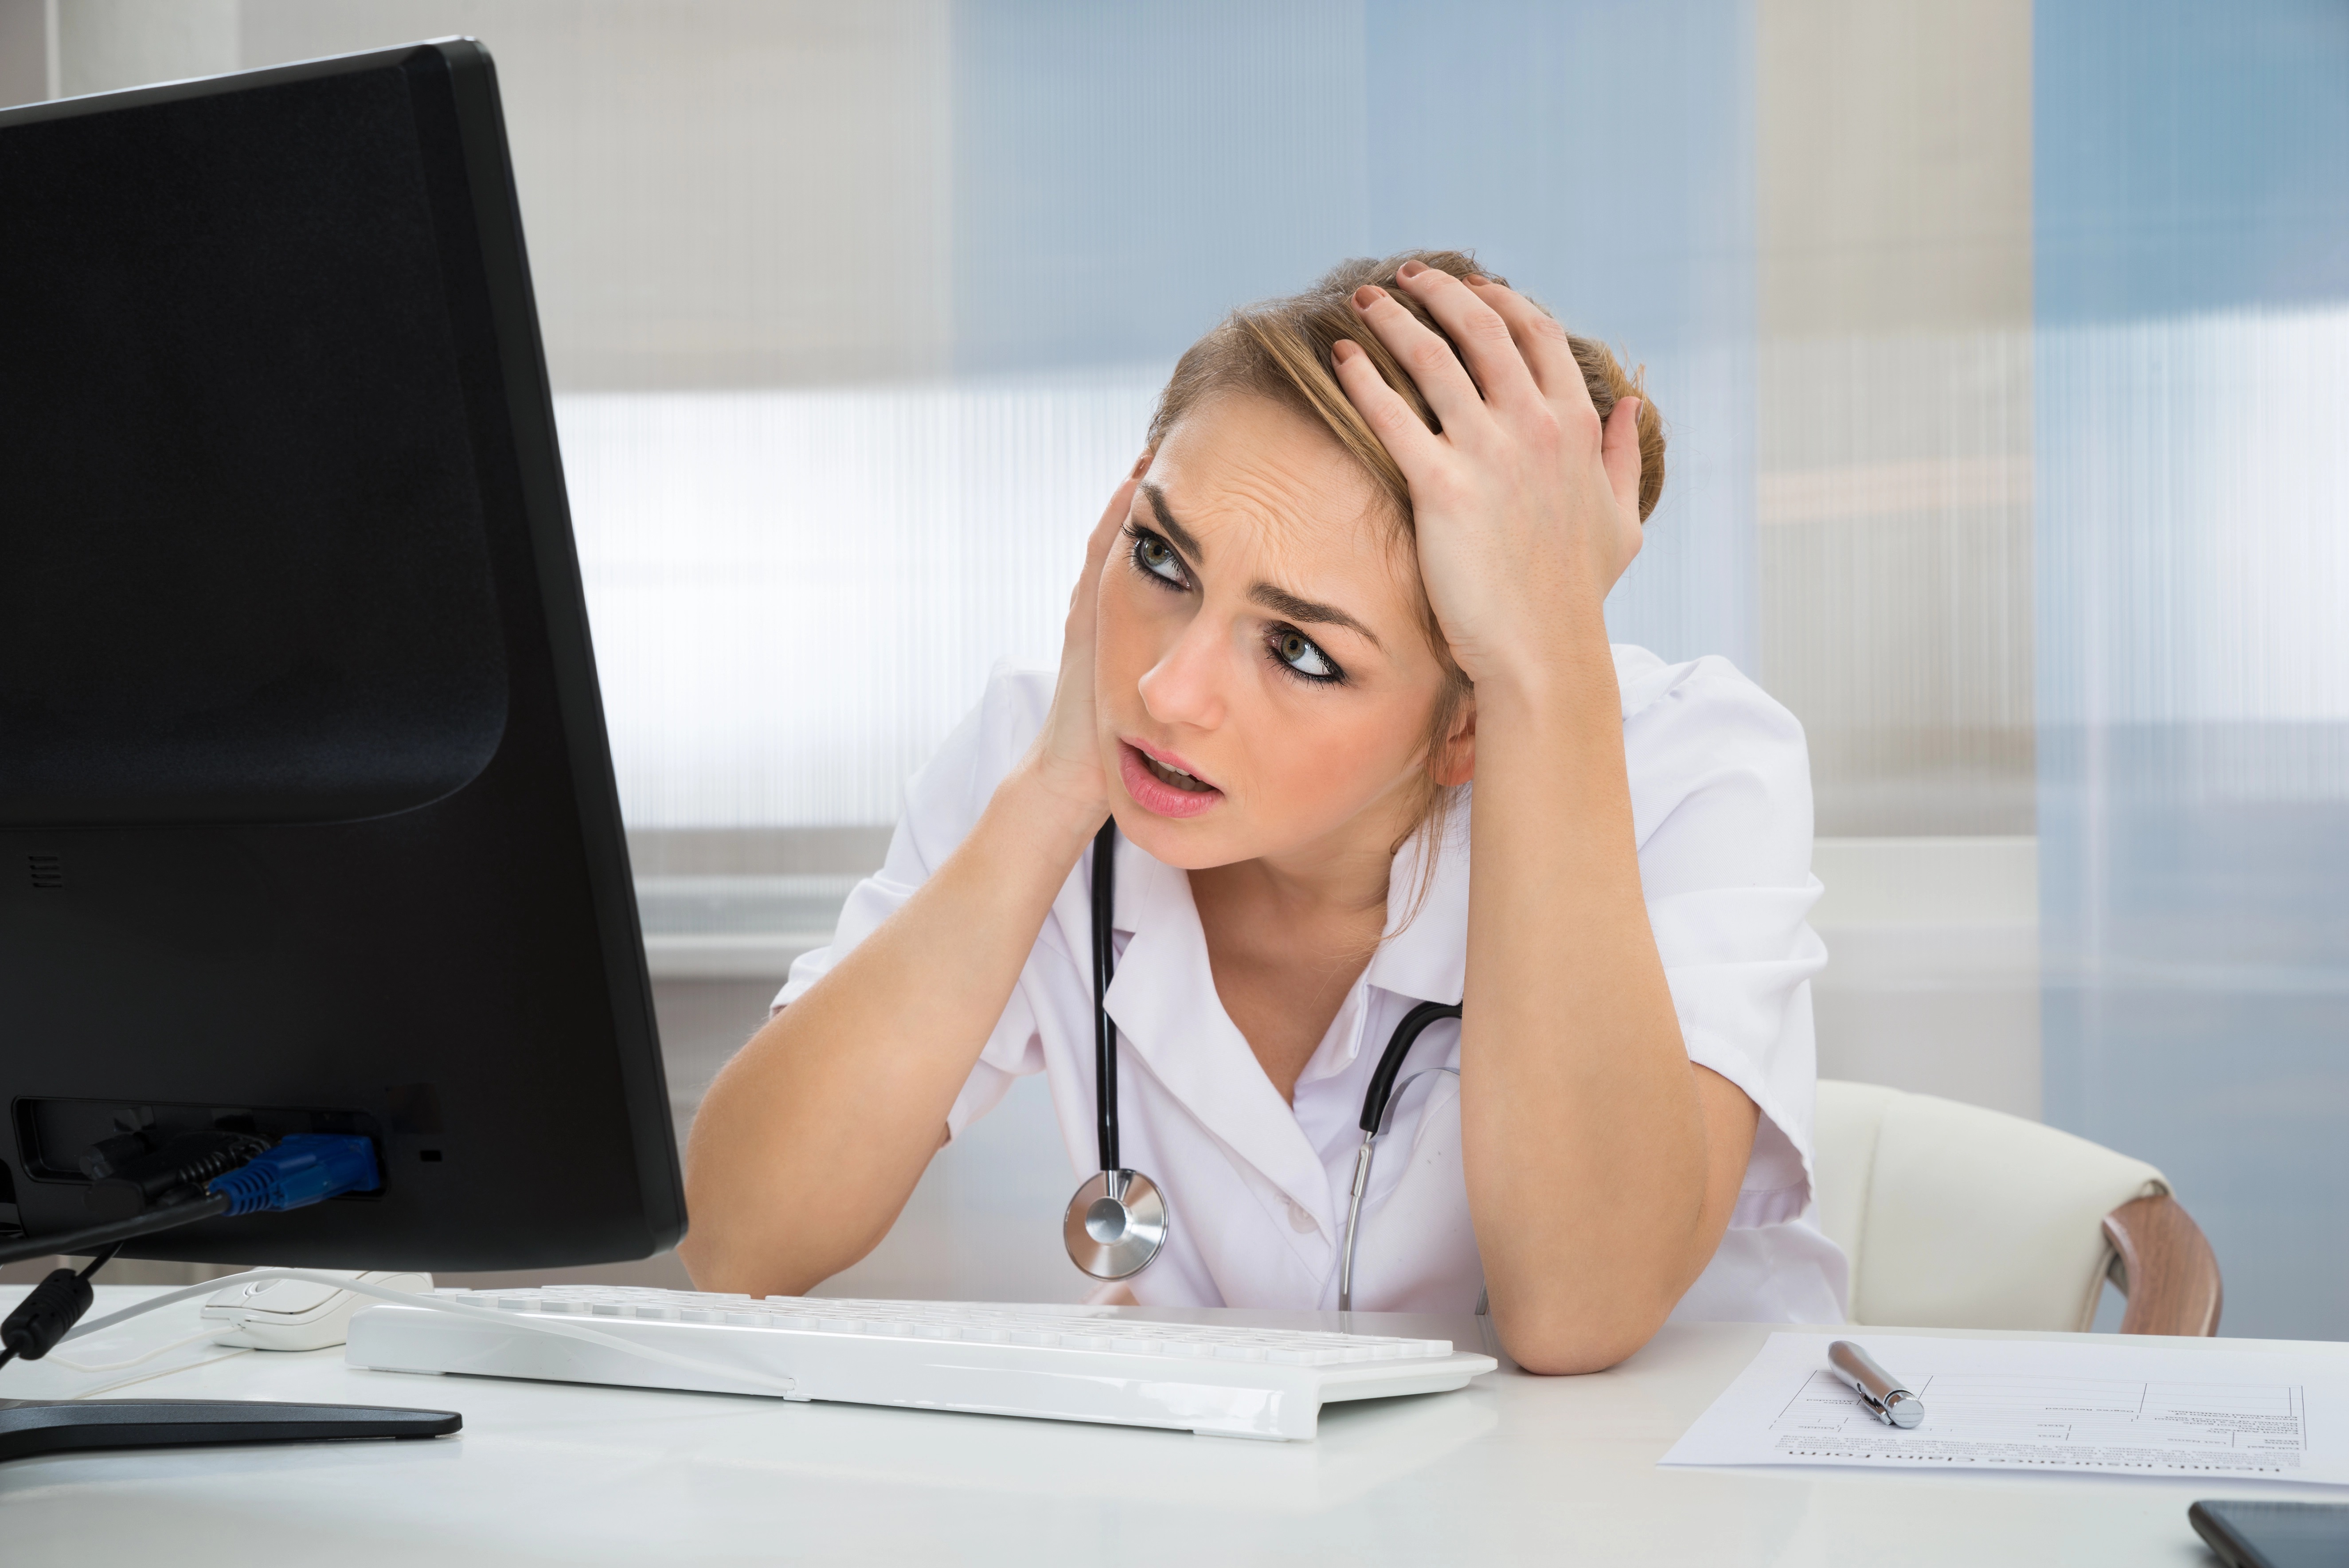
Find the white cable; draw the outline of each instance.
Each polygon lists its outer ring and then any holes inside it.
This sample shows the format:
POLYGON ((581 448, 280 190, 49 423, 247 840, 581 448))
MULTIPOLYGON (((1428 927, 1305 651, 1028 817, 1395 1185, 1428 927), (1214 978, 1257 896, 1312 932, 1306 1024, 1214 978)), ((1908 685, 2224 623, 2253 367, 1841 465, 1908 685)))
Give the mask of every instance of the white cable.
MULTIPOLYGON (((216 1294, 225 1286, 242 1282, 280 1279, 308 1279, 357 1293, 379 1293, 377 1287, 364 1286, 348 1278, 307 1271, 262 1269, 218 1278, 195 1285, 178 1289, 148 1299, 105 1316, 82 1322, 60 1337, 59 1345, 97 1334, 119 1323, 194 1297, 216 1294)), ((240 1314, 236 1321, 225 1328, 215 1327, 214 1333, 242 1326, 249 1314, 240 1314)))
POLYGON ((231 1347, 222 1354, 181 1366, 160 1368, 98 1386, 69 1396, 74 1400, 88 1399, 133 1385, 216 1363, 251 1353, 250 1347, 231 1347))
POLYGON ((98 1373, 121 1370, 137 1366, 168 1353, 233 1330, 213 1324, 206 1326, 194 1334, 170 1342, 124 1360, 96 1363, 77 1362, 54 1353, 43 1358, 45 1363, 82 1373, 98 1373))
POLYGON ((323 1272, 296 1269, 261 1269, 171 1292, 78 1326, 61 1338, 60 1344, 88 1335, 148 1312, 239 1283, 289 1280, 305 1281, 376 1299, 579 1340, 713 1377, 768 1385, 782 1395, 797 1392, 796 1380, 730 1366, 704 1362, 575 1324, 454 1302, 444 1298, 417 1294, 323 1272))

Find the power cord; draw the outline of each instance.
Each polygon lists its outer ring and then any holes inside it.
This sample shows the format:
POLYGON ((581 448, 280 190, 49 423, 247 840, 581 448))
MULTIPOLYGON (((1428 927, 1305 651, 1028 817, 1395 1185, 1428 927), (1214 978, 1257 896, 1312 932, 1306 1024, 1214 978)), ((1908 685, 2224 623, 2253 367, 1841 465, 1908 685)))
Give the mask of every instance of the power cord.
POLYGON ((51 1318, 69 1307, 69 1314, 26 1359, 36 1359, 45 1355, 88 1309, 95 1296, 89 1279, 119 1251, 119 1243, 103 1249, 78 1272, 70 1269, 55 1270, 8 1318, 5 1343, 0 1343, 0 1366, 17 1356, 20 1349, 16 1331, 18 1318, 26 1316, 30 1337, 39 1340, 51 1318), (37 1317, 40 1327, 31 1326, 37 1317))
POLYGON ((19 1240, 0 1246, 0 1264, 55 1254, 82 1255, 104 1250, 110 1254, 123 1243, 231 1211, 231 1199, 215 1195, 182 1201, 129 1218, 77 1231, 19 1240))
MULTIPOLYGON (((241 1214, 300 1207, 346 1191, 372 1189, 380 1185, 371 1144, 366 1138, 299 1134, 207 1180, 208 1195, 114 1223, 24 1243, 0 1253, 0 1262, 70 1249, 98 1252, 82 1270, 55 1270, 0 1325, 0 1361, 41 1359, 62 1343, 88 1336, 144 1314, 243 1282, 305 1281, 381 1301, 573 1339, 688 1371, 765 1386, 787 1397, 797 1391, 796 1380, 700 1360, 569 1322, 532 1317, 388 1288, 332 1273, 301 1269, 261 1269, 160 1294, 90 1323, 80 1323, 95 1298, 89 1278, 130 1239, 218 1214, 241 1214)), ((189 1338, 117 1364, 104 1365, 104 1371, 133 1366, 192 1342, 189 1338)), ((162 1374, 156 1372, 103 1386, 93 1394, 162 1374)), ((217 1169, 217 1150, 206 1156, 217 1169)))
POLYGON ((209 1217, 280 1210, 300 1207, 347 1192, 378 1189, 381 1183, 371 1142, 361 1136, 305 1134, 286 1137, 272 1147, 242 1134, 230 1145, 209 1137, 191 1140, 181 1163, 157 1168, 152 1158, 126 1163, 123 1177, 136 1180, 139 1200, 169 1196, 201 1180, 207 1195, 174 1201, 146 1213, 76 1231, 28 1239, 0 1249, 0 1263, 60 1251, 98 1254, 84 1270, 57 1269, 39 1283, 0 1325, 0 1366, 12 1359, 40 1360, 69 1334, 95 1300, 89 1277, 128 1241, 209 1217))
POLYGON ((302 1280, 373 1299, 590 1343, 636 1357, 735 1381, 763 1384, 786 1396, 796 1393, 796 1380, 696 1359, 569 1322, 535 1318, 392 1289, 332 1273, 299 1269, 261 1269, 154 1296, 90 1323, 79 1323, 94 1299, 88 1277, 128 1240, 216 1214, 235 1215, 303 1206, 347 1191, 373 1189, 380 1184, 371 1145, 366 1138, 300 1134, 206 1181, 209 1195, 129 1220, 67 1234, 48 1236, 0 1252, 0 1261, 101 1246, 105 1251, 82 1271, 56 1270, 0 1326, 0 1366, 11 1359, 39 1360, 60 1344, 92 1334, 138 1315, 243 1282, 302 1280))

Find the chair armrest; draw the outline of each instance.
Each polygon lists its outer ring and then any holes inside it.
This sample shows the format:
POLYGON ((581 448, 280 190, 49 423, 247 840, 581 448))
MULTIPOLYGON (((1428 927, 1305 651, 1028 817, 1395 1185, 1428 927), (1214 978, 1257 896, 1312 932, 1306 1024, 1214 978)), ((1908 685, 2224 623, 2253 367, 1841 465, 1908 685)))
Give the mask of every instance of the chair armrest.
POLYGON ((2120 1333, 2200 1336, 2216 1335, 2223 1292, 2216 1257, 2202 1231, 2175 1199, 2165 1193, 2136 1199, 2114 1210, 2103 1221, 2103 1232, 2115 1252, 2116 1281, 2127 1298, 2120 1333))

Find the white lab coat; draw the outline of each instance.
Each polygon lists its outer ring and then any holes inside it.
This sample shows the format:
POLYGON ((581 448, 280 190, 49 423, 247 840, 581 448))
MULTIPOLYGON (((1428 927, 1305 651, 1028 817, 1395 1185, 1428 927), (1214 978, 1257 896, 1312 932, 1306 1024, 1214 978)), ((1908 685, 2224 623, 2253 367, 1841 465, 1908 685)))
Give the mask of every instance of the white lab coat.
MULTIPOLYGON (((1690 1058, 1734 1082, 1761 1109, 1758 1132, 1727 1237, 1672 1315, 1688 1320, 1843 1322, 1847 1264, 1813 1220, 1811 1161, 1816 1067, 1809 984, 1826 952, 1804 918, 1822 888, 1810 873, 1812 811, 1806 747, 1797 722, 1726 661, 1713 657, 1669 667, 1644 649, 1615 649, 1643 891, 1690 1058)), ((1143 1304, 1332 1309, 1365 1089, 1395 1023, 1417 1002, 1462 1000, 1470 871, 1465 810, 1455 812, 1423 903, 1406 922, 1420 866, 1417 840, 1401 852, 1391 884, 1389 932, 1284 1104, 1220 1003, 1186 876, 1120 840, 1114 933, 1120 955, 1107 1004, 1119 1033, 1122 1158, 1167 1194, 1174 1225, 1163 1254, 1128 1284, 1143 1304)), ((1422 1069, 1459 1065, 1457 1024, 1430 1026, 1410 1055, 1365 1202, 1353 1303, 1364 1310, 1469 1310, 1484 1283, 1464 1182, 1457 1076, 1422 1069)), ((833 945, 799 959, 774 1005, 787 1006, 904 902, 961 840, 1042 726, 1055 680, 1051 670, 998 670, 978 706, 914 779, 885 866, 848 898, 833 945)), ((955 1137, 997 1105, 1017 1075, 1045 1073, 1075 1180, 1096 1168, 1088 851, 1056 898, 1011 996, 948 1117, 955 1137)))

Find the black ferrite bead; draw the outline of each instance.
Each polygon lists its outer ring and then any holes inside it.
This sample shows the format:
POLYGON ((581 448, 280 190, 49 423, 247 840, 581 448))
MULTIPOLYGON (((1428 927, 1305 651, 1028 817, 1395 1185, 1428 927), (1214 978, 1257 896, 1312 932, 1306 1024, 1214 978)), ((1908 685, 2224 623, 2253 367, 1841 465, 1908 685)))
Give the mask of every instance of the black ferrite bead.
POLYGON ((73 1269, 61 1269, 51 1272, 0 1325, 0 1344, 23 1360, 36 1360, 44 1357, 88 1311, 94 1298, 93 1286, 73 1269))

